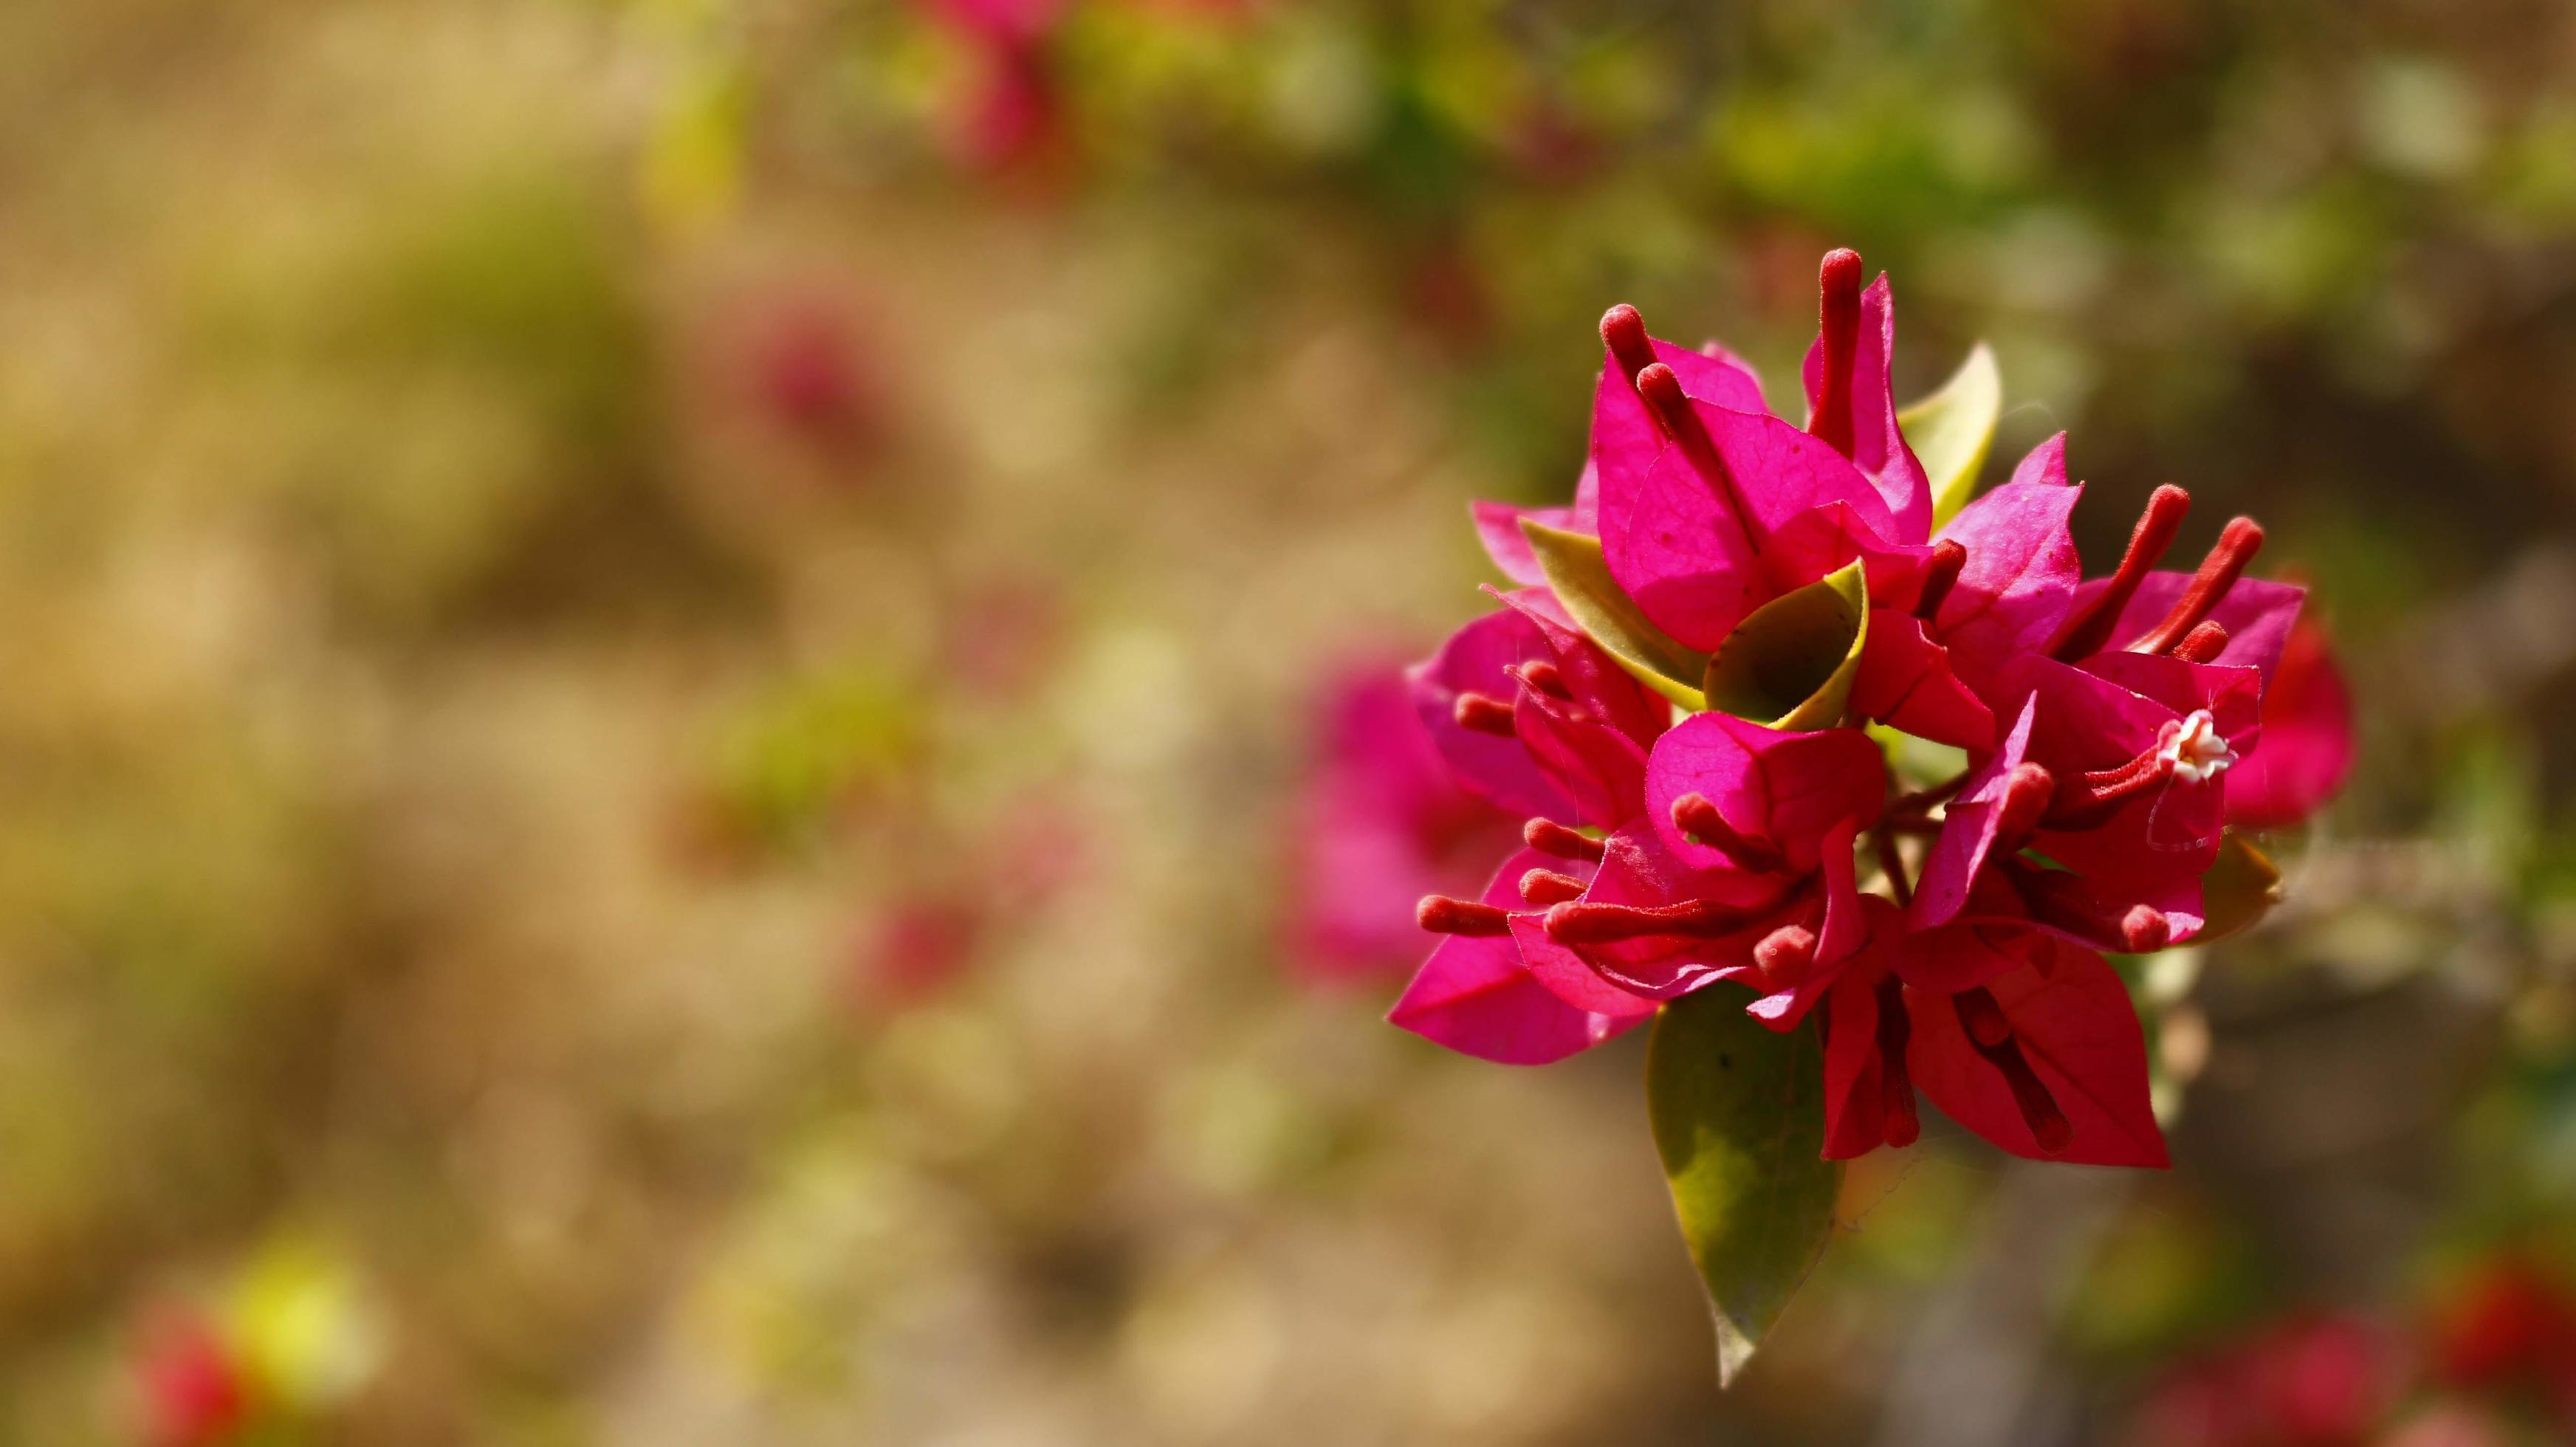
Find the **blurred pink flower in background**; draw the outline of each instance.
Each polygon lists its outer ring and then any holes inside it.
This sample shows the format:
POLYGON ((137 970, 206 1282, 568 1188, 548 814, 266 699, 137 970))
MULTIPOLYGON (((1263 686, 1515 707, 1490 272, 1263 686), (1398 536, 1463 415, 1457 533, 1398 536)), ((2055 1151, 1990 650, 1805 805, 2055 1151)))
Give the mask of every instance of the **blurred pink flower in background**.
POLYGON ((248 1371, 207 1319, 192 1310, 174 1308, 148 1328, 135 1367, 141 1402, 144 1440, 153 1447, 210 1447, 232 1440, 251 1420, 254 1395, 248 1371))
POLYGON ((963 898, 931 895, 894 902, 862 923, 855 951, 851 984, 856 1004, 875 1014, 913 1007, 946 993, 967 975, 990 928, 986 910, 963 898))
POLYGON ((2556 1416, 2563 1430, 2576 1434, 2576 1295, 2562 1276, 2525 1257, 2505 1253, 2478 1265, 2436 1302, 2427 1325, 2427 1367, 2438 1382, 2457 1390, 2516 1397, 2556 1416))
POLYGON ((955 156, 970 168, 990 174, 1041 169, 1061 152, 1067 138, 1064 93, 1050 48, 1069 6, 1064 0, 930 0, 926 7, 931 17, 967 48, 971 72, 950 116, 948 141, 955 156))
POLYGON ((2352 766, 2356 750, 2352 698, 2323 628, 2303 618, 2289 633, 2265 693, 2262 711, 2263 749, 2245 759, 2228 784, 2228 822, 2251 828, 2281 828, 2303 821, 2339 791, 2352 766))
POLYGON ((2362 1443, 2397 1399, 2403 1384, 2401 1357, 2387 1331, 2360 1317, 2320 1314, 2291 1318, 2239 1343, 2210 1352, 2170 1373, 2150 1394, 2132 1420, 2128 1447, 2329 1447, 2362 1443))
POLYGON ((1416 713, 1400 664, 1371 659, 1340 665, 1327 676, 1316 731, 1317 762, 1297 814, 1286 948, 1299 974, 1314 982, 1399 978, 1418 962, 1423 940, 1414 920, 1415 903, 1425 894, 1472 894, 1498 856, 1517 844, 1520 818, 1468 794, 1453 780, 1416 713))
POLYGON ((887 418, 882 383, 868 354, 856 319, 843 307, 817 295, 792 295, 774 299, 758 310, 745 330, 742 384, 769 426, 810 444, 833 451, 864 451, 884 441, 887 418))

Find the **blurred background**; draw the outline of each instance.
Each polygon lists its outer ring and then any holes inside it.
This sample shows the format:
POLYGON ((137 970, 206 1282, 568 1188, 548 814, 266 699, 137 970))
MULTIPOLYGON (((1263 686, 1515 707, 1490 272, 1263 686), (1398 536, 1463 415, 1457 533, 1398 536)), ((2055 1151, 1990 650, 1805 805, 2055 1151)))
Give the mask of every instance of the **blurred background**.
POLYGON ((2576 15, 2541 0, 912 0, 18 0, 0 16, 0 1439, 37 1443, 2512 1443, 2576 1434, 2576 91, 2576 15), (2008 402, 1994 468, 2064 427, 2098 569, 2158 481, 2198 492, 2186 555, 2241 509, 2272 527, 2265 567, 2314 581, 2361 702, 2363 761, 2342 802, 2282 850, 2293 900, 2257 935, 2137 969, 2179 1164, 2169 1175, 2016 1166, 1948 1125, 1852 1170, 1837 1243, 1742 1385, 1725 1395, 1643 1118, 1639 1038, 1542 1072, 1459 1059, 1380 1022, 1420 946, 1367 930, 1307 843, 1370 679, 1485 606, 1467 499, 1561 500, 1580 463, 1603 306, 1631 300, 1668 336, 1722 336, 1789 392, 1822 249, 1851 244, 1896 281, 1899 395, 1930 391, 1976 338, 1995 346, 2008 402))

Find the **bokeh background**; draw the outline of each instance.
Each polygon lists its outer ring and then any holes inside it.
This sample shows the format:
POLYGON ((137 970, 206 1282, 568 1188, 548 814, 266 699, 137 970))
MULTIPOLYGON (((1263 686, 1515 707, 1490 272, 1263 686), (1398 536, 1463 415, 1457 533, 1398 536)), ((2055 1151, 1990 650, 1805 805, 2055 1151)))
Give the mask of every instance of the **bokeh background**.
POLYGON ((2576 1172, 2576 15, 2541 0, 484 0, 17 0, 0 18, 0 1438, 30 1443, 2112 1443, 2570 1440, 2576 1172), (2008 402, 1995 465, 2068 428, 2088 554, 2105 561, 2154 483, 2193 488, 2192 555, 2235 509, 2271 525, 2266 567, 2313 580, 2363 705, 2363 763, 2345 799, 2284 851, 2294 899, 2260 934, 2139 970, 2180 1165, 2158 1176, 2014 1165, 1949 1126, 1852 1172, 1839 1241, 1739 1388, 1715 1391, 1709 1332, 1644 1125, 1636 1040, 1539 1072, 1454 1058, 1379 1021, 1411 960, 1310 960, 1297 842, 1336 690, 1354 669, 1421 651, 1482 605, 1467 499, 1558 500, 1579 466, 1602 307, 1633 300, 1665 334, 1722 336, 1781 384, 1812 330, 1815 258, 1846 243, 1896 278, 1901 396, 1929 391, 1977 338, 2000 357, 2008 402))

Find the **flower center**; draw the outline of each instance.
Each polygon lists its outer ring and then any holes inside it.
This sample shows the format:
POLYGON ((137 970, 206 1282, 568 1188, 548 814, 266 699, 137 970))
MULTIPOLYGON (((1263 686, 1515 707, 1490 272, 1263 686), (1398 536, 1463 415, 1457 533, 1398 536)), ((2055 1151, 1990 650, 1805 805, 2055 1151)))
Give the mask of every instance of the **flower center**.
POLYGON ((2161 757, 2172 762, 2173 776, 2182 782, 2196 784, 2216 777, 2239 760, 2227 740, 2216 731, 2213 714, 2205 709, 2196 711, 2177 723, 2166 725, 2160 748, 2161 757))

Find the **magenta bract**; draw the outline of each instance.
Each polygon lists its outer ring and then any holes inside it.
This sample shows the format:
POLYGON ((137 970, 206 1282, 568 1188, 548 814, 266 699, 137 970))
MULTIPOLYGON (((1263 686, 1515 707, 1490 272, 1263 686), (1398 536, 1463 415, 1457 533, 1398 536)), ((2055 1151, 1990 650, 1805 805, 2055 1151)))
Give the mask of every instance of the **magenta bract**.
POLYGON ((2037 1158, 2143 1167, 2167 1163, 2148 1093, 2142 1027, 2104 952, 2144 953, 2190 939, 2212 911, 2201 888, 2234 826, 2283 827, 2325 802, 2351 763, 2350 696, 2318 633, 2298 621, 2303 589, 2244 576, 2264 535, 2238 518, 2194 572, 2160 569, 2190 504, 2180 488, 2158 488, 2116 567, 2087 583, 2069 523, 2085 489, 2068 478, 2062 433, 2029 452, 2004 483, 1973 499, 1953 435, 1940 505, 1888 386, 1895 320, 1886 278, 1862 286, 1858 257, 1837 251, 1821 267, 1820 330, 1802 369, 1806 419, 1773 415, 1752 369, 1714 343, 1696 352, 1652 337, 1630 307, 1606 315, 1589 461, 1570 505, 1542 510, 1478 503, 1475 525, 1514 590, 1410 675, 1416 717, 1460 788, 1523 822, 1522 841, 1478 896, 1421 899, 1417 922, 1444 939, 1394 1010, 1395 1022, 1469 1054, 1527 1064, 1589 1048, 1716 980, 1752 986, 1751 1014, 1778 1031, 1821 1019, 1827 1157, 1914 1141, 1921 1097, 2003 1150, 2037 1158), (1592 594, 1557 598, 1519 524, 1524 517, 1600 541, 1592 594), (1902 779, 1867 723, 1961 750, 1966 766, 1947 780, 1902 779), (1810 700, 1767 723, 1698 708, 1694 700, 1746 700, 1793 679, 1810 700), (1616 655, 1587 638, 1577 617, 1596 621, 1616 655))

